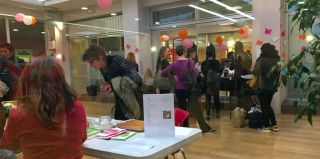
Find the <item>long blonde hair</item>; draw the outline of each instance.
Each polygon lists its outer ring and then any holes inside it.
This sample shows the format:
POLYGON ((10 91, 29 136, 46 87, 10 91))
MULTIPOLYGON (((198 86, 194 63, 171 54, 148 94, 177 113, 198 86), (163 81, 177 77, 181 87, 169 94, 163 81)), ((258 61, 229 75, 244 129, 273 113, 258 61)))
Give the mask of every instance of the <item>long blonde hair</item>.
POLYGON ((143 76, 143 81, 145 81, 147 79, 153 78, 153 72, 150 68, 146 68, 146 69, 143 76))
POLYGON ((234 60, 236 60, 237 61, 240 56, 242 62, 248 62, 246 61, 250 60, 250 58, 248 54, 248 53, 245 52, 243 47, 243 43, 239 41, 238 40, 235 44, 235 49, 234 58, 233 56, 234 60))

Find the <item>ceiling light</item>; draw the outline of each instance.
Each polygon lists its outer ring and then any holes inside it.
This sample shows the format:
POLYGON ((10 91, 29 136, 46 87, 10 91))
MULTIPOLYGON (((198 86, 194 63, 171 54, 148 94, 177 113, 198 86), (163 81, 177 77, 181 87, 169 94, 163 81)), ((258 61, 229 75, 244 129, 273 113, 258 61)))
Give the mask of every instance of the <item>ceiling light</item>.
POLYGON ((312 41, 313 39, 313 37, 311 36, 307 36, 306 39, 308 41, 312 41))
POLYGON ((111 15, 116 16, 114 15, 118 15, 115 13, 111 13, 111 15))
POLYGON ((236 40, 239 41, 239 39, 236 40))
POLYGON ((13 31, 18 31, 18 29, 13 29, 13 31))
POLYGON ((89 36, 86 36, 86 38, 89 38, 89 36))
POLYGON ((234 45, 234 41, 228 41, 228 46, 233 46, 234 45))
POLYGON ((175 28, 177 27, 175 26, 171 26, 175 28))
POLYGON ((85 7, 81 7, 82 10, 87 10, 89 8, 85 7))
POLYGON ((156 47, 152 47, 151 50, 152 51, 154 51, 152 52, 156 51, 156 47))
POLYGON ((159 25, 161 23, 159 22, 155 22, 155 24, 159 25))
POLYGON ((69 34, 64 34, 67 36, 69 36, 69 34))
POLYGON ((139 20, 139 18, 135 18, 134 20, 139 20))
POLYGON ((42 2, 46 0, 37 0, 42 2))
POLYGON ((247 17, 253 20, 255 19, 255 18, 249 15, 237 10, 238 9, 236 9, 225 4, 220 2, 217 0, 209 0, 217 4, 227 8, 229 10, 231 10, 238 13, 239 14, 247 17))
POLYGON ((224 38, 224 36, 221 37, 224 38))
POLYGON ((230 37, 229 39, 231 39, 230 37))
POLYGON ((56 58, 61 59, 61 54, 57 54, 56 57, 56 58))
POLYGON ((235 23, 222 23, 224 24, 219 24, 222 25, 231 25, 235 23))
POLYGON ((45 34, 45 32, 40 32, 43 34, 45 34))
POLYGON ((189 6, 197 9, 211 14, 224 18, 230 20, 234 22, 238 22, 237 21, 231 18, 226 17, 217 13, 207 10, 203 8, 197 7, 199 6, 191 5, 187 5, 189 6))

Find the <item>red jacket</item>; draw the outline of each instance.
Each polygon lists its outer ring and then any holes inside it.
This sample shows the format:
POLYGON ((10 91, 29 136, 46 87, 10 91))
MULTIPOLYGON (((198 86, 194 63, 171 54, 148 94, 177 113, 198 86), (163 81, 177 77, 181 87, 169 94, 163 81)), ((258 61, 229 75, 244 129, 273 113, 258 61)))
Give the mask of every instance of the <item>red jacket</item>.
POLYGON ((21 113, 19 109, 10 109, 10 116, 7 125, 0 142, 0 147, 13 151, 19 150, 21 148, 24 155, 24 159, 79 159, 83 157, 82 150, 82 143, 87 139, 86 124, 87 120, 86 119, 85 111, 80 101, 76 101, 75 111, 71 113, 73 107, 69 106, 64 113, 59 113, 56 117, 59 123, 54 126, 57 128, 51 130, 47 129, 45 123, 37 118, 36 114, 29 114, 21 113))

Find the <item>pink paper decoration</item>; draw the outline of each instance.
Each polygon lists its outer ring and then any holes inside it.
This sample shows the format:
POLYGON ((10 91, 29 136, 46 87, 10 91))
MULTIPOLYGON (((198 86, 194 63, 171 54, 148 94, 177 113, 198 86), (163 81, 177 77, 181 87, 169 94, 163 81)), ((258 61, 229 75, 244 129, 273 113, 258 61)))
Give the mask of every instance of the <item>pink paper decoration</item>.
POLYGON ((192 47, 193 46, 193 42, 189 39, 184 39, 183 41, 183 45, 188 49, 192 47))
POLYGON ((109 54, 111 54, 111 51, 109 49, 109 54))
POLYGON ((281 21, 280 26, 282 29, 283 25, 283 21, 281 21))
POLYGON ((301 50, 303 51, 307 46, 303 46, 301 50))
POLYGON ((272 30, 273 29, 269 29, 265 28, 265 34, 270 34, 272 30))
POLYGON ((136 47, 135 52, 137 52, 138 54, 139 50, 138 47, 137 49, 136 47))
POLYGON ((222 51, 227 51, 228 49, 227 45, 226 44, 222 44, 221 43, 220 48, 222 51))
POLYGON ((282 36, 285 36, 285 31, 283 31, 282 34, 282 36))
POLYGON ((164 39, 166 41, 170 40, 169 39, 169 36, 165 36, 164 39))
POLYGON ((242 34, 243 38, 243 39, 247 39, 249 36, 248 32, 246 32, 242 34))
POLYGON ((112 0, 97 0, 97 2, 100 7, 100 8, 105 9, 106 9, 110 8, 112 4, 112 0))
POLYGON ((23 19, 25 15, 21 13, 18 13, 15 15, 15 19, 19 22, 23 22, 23 19))

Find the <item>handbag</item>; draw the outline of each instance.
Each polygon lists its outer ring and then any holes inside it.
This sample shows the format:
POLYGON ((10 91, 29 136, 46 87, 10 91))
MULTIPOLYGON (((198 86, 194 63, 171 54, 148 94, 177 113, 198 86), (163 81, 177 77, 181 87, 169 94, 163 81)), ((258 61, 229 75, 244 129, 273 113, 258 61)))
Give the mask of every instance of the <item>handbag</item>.
POLYGON ((4 95, 8 93, 9 89, 9 88, 4 82, 0 80, 1 86, 1 91, 2 95, 4 95))
POLYGON ((169 79, 165 77, 161 76, 162 71, 161 68, 162 64, 162 60, 160 60, 159 69, 154 79, 153 86, 155 88, 161 89, 164 90, 169 90, 171 89, 171 85, 169 79))

